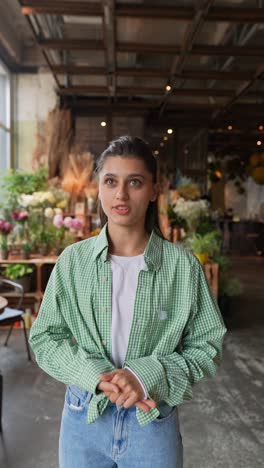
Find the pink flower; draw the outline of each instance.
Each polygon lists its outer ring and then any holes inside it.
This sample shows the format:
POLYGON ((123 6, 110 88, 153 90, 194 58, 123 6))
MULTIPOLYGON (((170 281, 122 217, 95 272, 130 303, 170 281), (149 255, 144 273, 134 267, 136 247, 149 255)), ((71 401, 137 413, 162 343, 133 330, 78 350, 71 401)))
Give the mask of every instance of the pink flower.
POLYGON ((72 226, 72 218, 68 216, 69 217, 65 217, 63 223, 66 228, 70 229, 72 226))
POLYGON ((8 235, 11 231, 13 229, 14 225, 8 222, 9 221, 0 220, 0 232, 4 235, 8 235))
POLYGON ((64 225, 63 216, 60 214, 58 214, 54 216, 53 221, 54 226, 56 226, 58 228, 64 227, 62 226, 64 225))
POLYGON ((71 226, 74 230, 78 231, 79 230, 83 227, 83 223, 81 219, 77 218, 73 218, 75 219, 72 219, 72 222, 71 226))
POLYGON ((14 220, 19 221, 26 221, 28 219, 29 215, 29 213, 27 211, 23 210, 15 210, 15 211, 11 213, 11 216, 14 220))

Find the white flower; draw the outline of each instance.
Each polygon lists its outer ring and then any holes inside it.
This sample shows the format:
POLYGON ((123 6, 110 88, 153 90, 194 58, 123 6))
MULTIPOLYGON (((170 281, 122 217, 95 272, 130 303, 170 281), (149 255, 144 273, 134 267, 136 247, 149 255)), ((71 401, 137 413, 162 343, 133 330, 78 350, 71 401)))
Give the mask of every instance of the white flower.
POLYGON ((198 221, 200 217, 207 215, 209 212, 209 203, 205 200, 199 200, 195 201, 187 200, 181 197, 177 201, 172 210, 181 217, 186 220, 190 228, 193 228, 198 221))
POLYGON ((33 195, 24 194, 20 194, 22 195, 19 198, 19 203, 21 206, 26 208, 27 207, 31 205, 33 201, 34 197, 33 195))
POLYGON ((52 218, 54 216, 54 212, 52 208, 48 207, 49 208, 46 208, 44 212, 45 216, 45 217, 50 218, 52 218))

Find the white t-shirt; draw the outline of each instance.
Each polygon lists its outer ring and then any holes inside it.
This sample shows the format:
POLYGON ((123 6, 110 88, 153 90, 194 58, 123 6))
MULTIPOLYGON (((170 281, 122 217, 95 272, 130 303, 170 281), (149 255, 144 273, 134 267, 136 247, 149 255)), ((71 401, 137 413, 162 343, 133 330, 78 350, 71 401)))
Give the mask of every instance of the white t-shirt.
MULTIPOLYGON (((130 257, 126 256, 118 256, 109 254, 112 272, 112 356, 111 354, 112 361, 117 368, 121 368, 125 360, 134 311, 134 305, 137 287, 138 277, 139 271, 146 267, 144 256, 144 254, 130 257)), ((145 399, 147 398, 147 394, 142 382, 131 369, 130 370, 139 380, 145 392, 145 399)))

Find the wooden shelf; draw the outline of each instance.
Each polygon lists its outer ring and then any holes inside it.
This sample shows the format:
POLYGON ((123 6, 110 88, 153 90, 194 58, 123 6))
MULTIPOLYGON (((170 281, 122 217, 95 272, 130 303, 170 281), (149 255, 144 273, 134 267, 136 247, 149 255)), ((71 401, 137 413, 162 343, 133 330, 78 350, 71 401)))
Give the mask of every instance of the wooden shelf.
MULTIPOLYGON (((41 293, 33 292, 27 292, 29 293, 24 293, 24 297, 27 298, 31 298, 29 297, 36 298, 42 298, 44 294, 45 293, 39 292, 41 293)), ((10 298, 15 298, 21 296, 17 293, 13 292, 1 292, 1 294, 3 297, 10 298)))
MULTIPOLYGON (((24 260, 17 256, 11 256, 10 259, 4 260, 0 260, 0 267, 12 264, 19 263, 29 264, 35 266, 35 270, 33 276, 35 273, 34 284, 34 291, 24 293, 24 300, 22 306, 23 309, 30 303, 34 310, 34 303, 35 305, 35 311, 38 311, 42 300, 50 272, 45 267, 45 265, 50 265, 54 266, 58 258, 57 256, 39 257, 34 257, 27 260, 24 260)), ((4 291, 0 294, 5 297, 11 301, 19 296, 15 291, 4 291)))

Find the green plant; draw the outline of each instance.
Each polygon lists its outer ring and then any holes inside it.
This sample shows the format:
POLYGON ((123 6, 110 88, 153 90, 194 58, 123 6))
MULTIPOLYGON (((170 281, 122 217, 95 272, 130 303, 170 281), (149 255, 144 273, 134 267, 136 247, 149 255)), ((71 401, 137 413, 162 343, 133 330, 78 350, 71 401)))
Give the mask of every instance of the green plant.
POLYGON ((0 247, 2 251, 8 250, 8 244, 7 239, 4 235, 1 239, 0 243, 0 247))
POLYGON ((32 267, 30 265, 26 264, 12 264, 10 265, 9 265, 4 269, 3 274, 6 278, 13 280, 15 280, 23 277, 30 274, 34 271, 32 267))
POLYGON ((180 216, 174 212, 173 207, 172 205, 168 205, 167 211, 168 217, 170 221, 172 226, 175 227, 183 228, 186 230, 187 228, 187 224, 185 220, 180 216))
POLYGON ((23 242, 21 245, 21 250, 25 252, 29 252, 32 251, 32 244, 28 242, 23 242))
POLYGON ((227 256, 223 255, 215 255, 214 258, 214 262, 218 264, 219 266, 219 271, 220 273, 224 273, 230 270, 232 266, 232 262, 231 261, 227 256))
POLYGON ((48 172, 46 168, 40 168, 39 170, 33 173, 21 172, 17 172, 11 169, 7 171, 4 175, 2 179, 2 187, 4 191, 10 194, 16 195, 24 193, 25 194, 31 194, 36 191, 48 189, 48 172))
POLYGON ((228 275, 222 278, 222 281, 219 282, 219 294, 223 296, 223 295, 231 297, 238 296, 242 293, 243 289, 243 288, 242 284, 238 278, 232 277, 228 275))
POLYGON ((221 234, 217 231, 212 231, 202 236, 202 235, 195 233, 190 234, 184 241, 184 245, 195 253, 198 254, 207 254, 211 257, 220 252, 221 244, 221 234))
POLYGON ((210 232, 215 231, 215 225, 213 221, 210 217, 206 216, 207 217, 202 217, 199 221, 199 223, 196 229, 196 233, 203 235, 204 235, 210 232))
POLYGON ((54 240, 54 232, 51 226, 48 228, 47 228, 43 231, 41 231, 37 237, 37 242, 42 246, 50 246, 50 245, 54 240))

